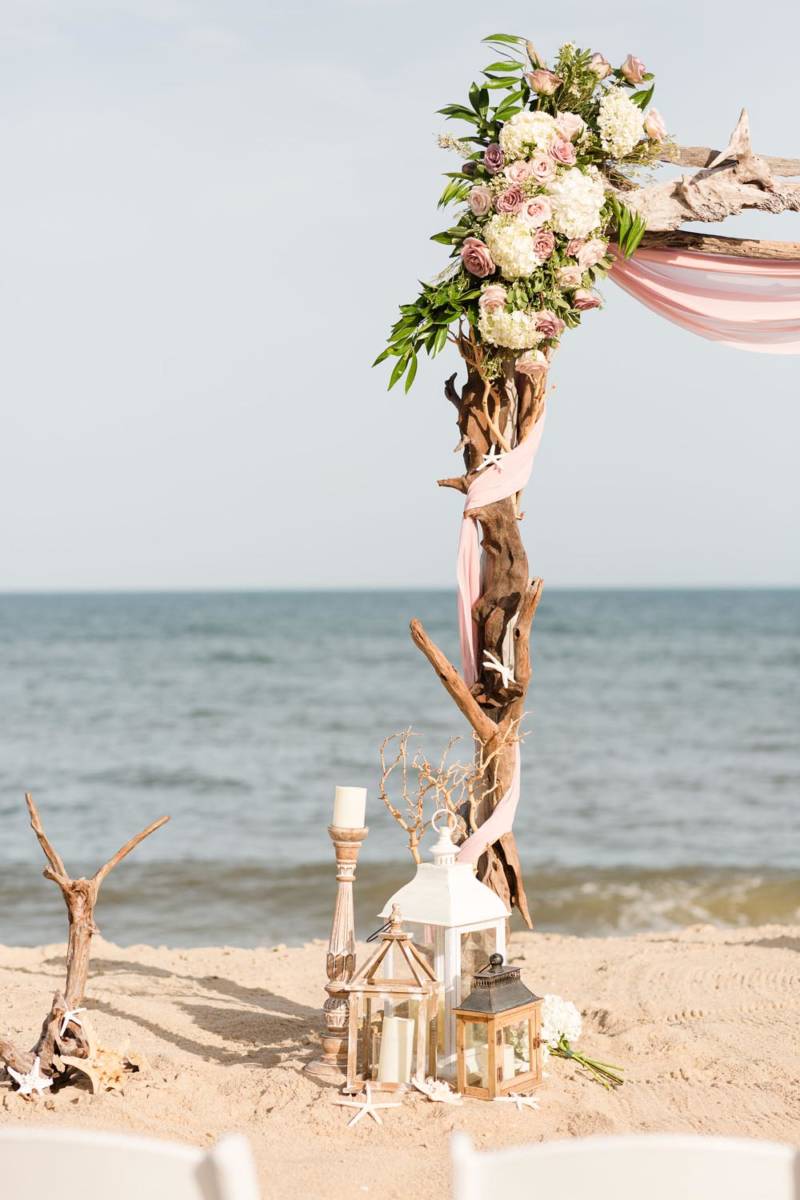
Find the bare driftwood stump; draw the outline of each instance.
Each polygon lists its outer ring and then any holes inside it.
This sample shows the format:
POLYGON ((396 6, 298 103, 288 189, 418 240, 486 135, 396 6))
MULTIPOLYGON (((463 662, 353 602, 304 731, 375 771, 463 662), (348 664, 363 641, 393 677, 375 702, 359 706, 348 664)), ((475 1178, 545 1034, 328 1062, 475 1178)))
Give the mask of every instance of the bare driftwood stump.
POLYGON ((49 865, 43 871, 44 877, 56 883, 62 892, 68 914, 68 937, 66 959, 66 979, 64 989, 54 994, 50 1010, 44 1020, 38 1040, 31 1051, 22 1051, 0 1036, 0 1063, 21 1074, 28 1074, 38 1058, 41 1075, 55 1081, 66 1076, 70 1067, 61 1061, 69 1058, 83 1060, 90 1055, 90 1039, 78 1020, 64 1019, 81 1007, 87 983, 92 935, 98 931, 94 921, 94 912, 101 884, 110 872, 147 837, 166 823, 170 817, 163 816, 131 839, 89 879, 70 877, 59 854, 47 838, 31 794, 25 796, 32 827, 49 865))
MULTIPOLYGON (((512 672, 508 681, 497 671, 482 667, 472 688, 429 637, 418 619, 411 622, 411 638, 426 657, 472 728, 480 744, 479 755, 487 765, 483 801, 478 807, 477 827, 484 823, 511 784, 519 729, 531 676, 530 639, 531 625, 542 591, 542 579, 531 579, 521 532, 520 494, 472 511, 464 518, 478 521, 482 540, 482 594, 472 610, 477 632, 477 659, 482 664, 487 651, 512 672)), ((467 381, 459 394, 452 376, 444 391, 456 408, 466 473, 438 483, 465 493, 487 454, 493 447, 507 452, 523 440, 543 411, 546 379, 535 382, 514 370, 514 355, 505 362, 503 377, 489 384, 481 377, 481 351, 474 338, 461 336, 457 344, 467 366, 467 381)), ((510 906, 516 906, 529 926, 531 922, 515 839, 511 832, 497 841, 479 861, 479 876, 510 906)))

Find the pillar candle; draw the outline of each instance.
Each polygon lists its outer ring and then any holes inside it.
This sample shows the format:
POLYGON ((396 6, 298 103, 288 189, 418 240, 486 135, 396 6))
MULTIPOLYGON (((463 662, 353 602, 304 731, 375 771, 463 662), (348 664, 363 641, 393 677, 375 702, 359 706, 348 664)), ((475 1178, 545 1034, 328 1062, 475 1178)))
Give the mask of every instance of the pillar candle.
POLYGON ((346 787, 336 786, 335 793, 332 823, 334 827, 351 829, 364 828, 367 789, 359 787, 346 787))
POLYGON ((377 1078, 379 1082, 406 1083, 410 1080, 415 1029, 415 1023, 413 1019, 385 1016, 383 1020, 379 1062, 377 1078))

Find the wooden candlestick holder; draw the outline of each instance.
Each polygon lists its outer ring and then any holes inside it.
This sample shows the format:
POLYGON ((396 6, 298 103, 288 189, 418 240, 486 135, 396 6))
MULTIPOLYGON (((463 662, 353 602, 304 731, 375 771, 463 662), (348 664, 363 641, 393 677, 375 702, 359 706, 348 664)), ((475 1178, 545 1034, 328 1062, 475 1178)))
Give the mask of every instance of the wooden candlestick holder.
POLYGON ((332 825, 327 829, 335 850, 337 889, 333 920, 326 959, 327 991, 328 997, 323 1006, 322 1058, 311 1062, 305 1069, 313 1076, 323 1082, 340 1085, 346 1081, 349 1009, 347 994, 342 991, 342 985, 350 982, 355 972, 355 937, 353 887, 360 848, 368 833, 368 828, 340 828, 332 825))

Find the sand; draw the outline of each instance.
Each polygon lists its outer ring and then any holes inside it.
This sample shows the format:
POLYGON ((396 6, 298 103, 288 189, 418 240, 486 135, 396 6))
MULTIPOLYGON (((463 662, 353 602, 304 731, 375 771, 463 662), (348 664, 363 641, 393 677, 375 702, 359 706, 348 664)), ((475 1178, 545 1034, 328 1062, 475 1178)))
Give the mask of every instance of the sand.
MULTIPOLYGON (((347 1111, 332 1105, 333 1093, 303 1074, 304 1063, 315 1054, 325 951, 322 942, 295 949, 212 949, 120 948, 96 938, 89 1001, 99 1042, 112 1047, 130 1040, 147 1058, 145 1069, 125 1082, 124 1093, 96 1095, 70 1087, 47 1100, 27 1101, 0 1085, 0 1124, 27 1123, 126 1131, 206 1145, 233 1128, 248 1135, 258 1164, 265 1200, 359 1197, 428 1197, 449 1195, 448 1138, 453 1129, 466 1129, 481 1148, 575 1136, 643 1131, 690 1131, 800 1142, 800 928, 773 926, 733 931, 704 927, 615 939, 584 939, 540 934, 516 936, 511 948, 530 986, 574 999, 584 1013, 583 1051, 624 1067, 627 1083, 611 1094, 562 1061, 551 1061, 538 1112, 472 1100, 458 1108, 431 1104, 417 1095, 385 1114, 383 1128, 366 1120, 346 1129, 347 1111)), ((10 1038, 31 1045, 53 991, 63 977, 63 946, 0 949, 0 987, 4 1026, 10 1038)))

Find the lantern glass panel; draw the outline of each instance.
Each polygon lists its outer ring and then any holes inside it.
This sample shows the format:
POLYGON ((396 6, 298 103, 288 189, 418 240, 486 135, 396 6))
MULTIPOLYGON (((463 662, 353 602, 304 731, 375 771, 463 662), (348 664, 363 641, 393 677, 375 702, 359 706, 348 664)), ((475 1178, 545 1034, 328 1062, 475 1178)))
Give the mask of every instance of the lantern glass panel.
POLYGON ((465 1029, 465 1063, 468 1086, 488 1088, 489 1084, 488 1073, 488 1050, 487 1027, 486 1022, 468 1022, 465 1029))
POLYGON ((369 1006, 366 1034, 369 1044, 370 1078, 386 1083, 408 1083, 414 1071, 414 1057, 416 1045, 417 1024, 420 1018, 420 1002, 416 997, 405 1000, 372 1002, 369 1006))
POLYGON ((531 1069, 530 1060, 530 1020, 526 1018, 518 1022, 506 1026, 503 1030, 503 1077, 504 1083, 512 1080, 517 1076, 529 1073, 531 1069))
POLYGON ((493 927, 488 929, 467 931, 461 934, 460 991, 457 1002, 468 994, 471 989, 473 976, 480 970, 485 967, 491 955, 497 948, 497 929, 493 927))

